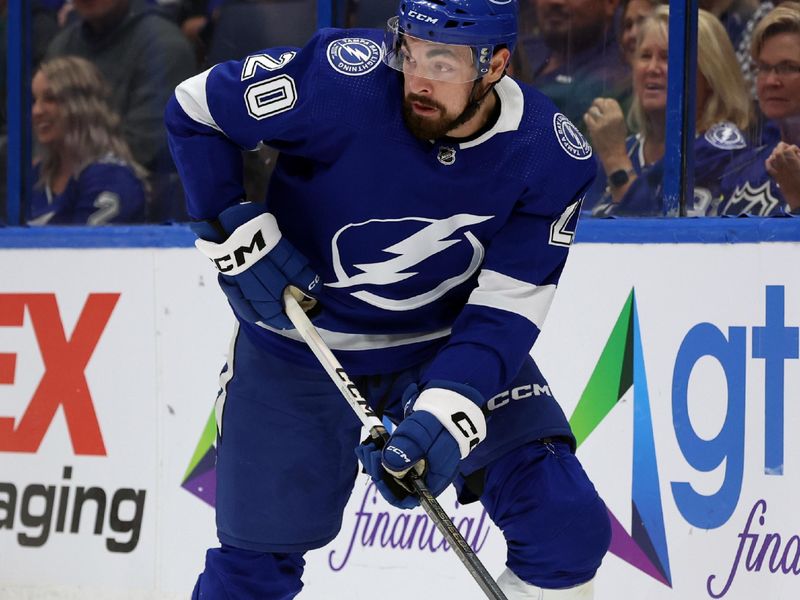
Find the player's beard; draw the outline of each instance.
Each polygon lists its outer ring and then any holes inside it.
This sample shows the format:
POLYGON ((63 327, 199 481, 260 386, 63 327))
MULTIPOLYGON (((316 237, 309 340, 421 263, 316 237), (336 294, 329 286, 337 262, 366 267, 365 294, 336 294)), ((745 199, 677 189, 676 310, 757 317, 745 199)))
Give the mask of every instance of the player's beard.
POLYGON ((480 86, 474 85, 468 98, 466 107, 460 114, 454 117, 449 116, 445 107, 436 101, 426 97, 411 93, 404 98, 403 113, 405 123, 414 136, 422 140, 434 140, 443 137, 449 132, 470 120, 477 113, 484 95, 476 94, 480 86), (411 106, 413 102, 439 110, 440 117, 424 117, 416 113, 411 106))

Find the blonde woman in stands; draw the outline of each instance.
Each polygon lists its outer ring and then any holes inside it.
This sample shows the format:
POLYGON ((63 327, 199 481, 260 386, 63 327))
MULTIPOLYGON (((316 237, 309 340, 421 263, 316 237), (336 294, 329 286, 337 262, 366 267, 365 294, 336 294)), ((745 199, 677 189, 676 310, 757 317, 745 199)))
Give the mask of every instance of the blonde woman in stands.
MULTIPOLYGON (((666 131, 669 7, 661 6, 641 25, 632 67, 634 96, 628 121, 634 134, 626 139, 627 132, 621 107, 613 99, 597 98, 584 116, 593 145, 607 178, 607 192, 594 211, 594 215, 655 216, 664 213, 662 186, 666 131)), ((722 175, 738 154, 748 147, 743 132, 749 122, 751 109, 743 78, 730 39, 718 19, 706 11, 700 9, 698 23, 698 53, 696 99, 695 184, 693 200, 687 208, 687 214, 696 216, 714 214, 721 198, 720 183, 722 175)))
POLYGON ((111 109, 108 102, 108 89, 99 72, 91 63, 79 57, 60 57, 41 63, 32 80, 32 126, 37 145, 34 166, 34 184, 27 220, 30 225, 56 224, 93 225, 140 222, 144 220, 145 200, 144 170, 133 159, 129 148, 121 136, 120 119, 111 109))

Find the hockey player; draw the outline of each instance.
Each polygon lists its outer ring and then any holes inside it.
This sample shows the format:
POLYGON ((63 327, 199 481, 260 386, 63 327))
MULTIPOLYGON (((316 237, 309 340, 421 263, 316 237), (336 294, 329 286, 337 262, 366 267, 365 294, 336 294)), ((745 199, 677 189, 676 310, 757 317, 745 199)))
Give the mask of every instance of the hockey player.
POLYGON ((574 455, 575 441, 563 413, 529 354, 547 313, 572 240, 581 198, 596 172, 591 149, 575 127, 545 97, 506 76, 505 70, 517 36, 516 3, 512 0, 403 0, 387 31, 322 29, 303 49, 283 47, 219 65, 180 84, 166 111, 170 145, 183 180, 199 248, 219 270, 219 281, 239 321, 217 399, 217 526, 221 547, 209 550, 194 592, 195 599, 292 598, 302 589, 303 553, 334 540, 358 469, 354 449, 387 501, 403 508, 417 504, 395 482, 411 466, 422 466, 426 483, 435 495, 454 482, 462 502, 480 500, 508 541, 507 568, 498 581, 509 598, 591 599, 592 580, 611 539, 606 508, 574 455), (399 423, 384 451, 359 443, 360 424, 283 313, 279 297, 288 283, 299 287, 320 301, 315 325, 376 411, 399 423), (242 203, 241 149, 254 150, 263 142, 281 151, 265 204, 242 203))

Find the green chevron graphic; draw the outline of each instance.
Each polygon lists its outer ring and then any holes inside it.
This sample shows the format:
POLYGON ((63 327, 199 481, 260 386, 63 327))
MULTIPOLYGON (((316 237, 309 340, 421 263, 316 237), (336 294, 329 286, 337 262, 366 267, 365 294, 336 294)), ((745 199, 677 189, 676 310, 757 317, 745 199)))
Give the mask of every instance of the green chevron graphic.
POLYGON ((609 511, 612 527, 611 552, 671 588, 671 577, 665 531, 647 382, 634 290, 631 290, 615 324, 593 372, 570 419, 570 423, 579 445, 589 437, 632 387, 634 400, 633 421, 632 520, 629 534, 616 517, 609 511))

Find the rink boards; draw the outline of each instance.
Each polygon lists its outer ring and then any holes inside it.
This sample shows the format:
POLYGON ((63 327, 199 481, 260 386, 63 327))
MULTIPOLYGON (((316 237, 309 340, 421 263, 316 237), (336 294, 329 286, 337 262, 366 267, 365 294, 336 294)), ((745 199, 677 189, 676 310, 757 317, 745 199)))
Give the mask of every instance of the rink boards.
MULTIPOLYGON (((634 232, 620 245, 595 236, 575 245, 535 355, 580 439, 578 454, 608 505, 615 528, 612 548, 597 577, 597 599, 800 598, 800 441, 800 344, 800 244, 789 237, 757 234, 663 238, 639 244, 634 232)), ((233 323, 209 265, 180 232, 163 244, 155 230, 136 247, 117 247, 113 236, 74 247, 73 235, 43 237, 42 249, 6 239, 0 283, 0 598, 187 598, 208 546, 213 544, 213 430, 207 426, 233 323)), ((479 589, 421 512, 407 513, 390 508, 362 477, 357 480, 339 538, 309 556, 302 599, 481 598, 479 589)), ((502 536, 477 505, 457 506, 450 492, 440 500, 492 573, 499 574, 504 562, 502 536)), ((508 401, 530 401, 522 391, 509 396, 508 401)))

